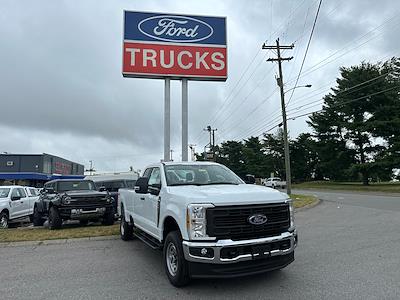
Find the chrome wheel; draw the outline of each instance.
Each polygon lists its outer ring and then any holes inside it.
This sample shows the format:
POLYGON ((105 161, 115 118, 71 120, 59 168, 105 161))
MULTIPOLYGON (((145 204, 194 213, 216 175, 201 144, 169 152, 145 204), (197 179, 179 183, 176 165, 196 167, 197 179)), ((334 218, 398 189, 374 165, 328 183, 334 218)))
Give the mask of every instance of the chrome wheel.
POLYGON ((3 215, 2 214, 0 221, 0 227, 5 229, 8 228, 8 220, 7 216, 3 215))
POLYGON ((178 268, 178 259, 177 250, 174 244, 169 242, 166 253, 166 257, 167 265, 169 273, 173 276, 176 276, 178 268))

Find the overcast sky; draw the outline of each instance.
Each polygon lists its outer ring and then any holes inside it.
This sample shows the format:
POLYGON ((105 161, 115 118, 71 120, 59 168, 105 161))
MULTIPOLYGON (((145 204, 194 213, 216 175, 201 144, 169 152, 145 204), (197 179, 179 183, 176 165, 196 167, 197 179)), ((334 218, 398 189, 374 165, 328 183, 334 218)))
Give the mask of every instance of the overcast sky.
MULTIPOLYGON (((150 1, 86 0, 82 1, 40 0, 0 0, 0 95, 1 107, 0 130, 0 151, 15 153, 51 153, 89 166, 89 160, 93 160, 95 169, 101 171, 127 171, 130 165, 139 170, 149 163, 159 161, 163 154, 163 80, 123 78, 121 74, 123 10, 134 10, 189 14, 226 16, 228 40, 228 80, 224 82, 189 82, 189 143, 197 144, 196 150, 201 152, 209 137, 202 129, 209 124, 218 129, 216 137, 218 143, 231 139, 242 139, 272 128, 280 122, 280 101, 275 79, 278 66, 265 60, 276 55, 260 48, 264 41, 272 45, 279 36, 281 44, 295 44, 295 48, 284 52, 284 56, 295 56, 292 61, 284 63, 285 90, 293 86, 301 64, 319 0, 201 1, 150 1)), ((377 62, 399 55, 400 1, 392 0, 324 0, 299 85, 312 83, 312 88, 297 88, 288 106, 288 117, 319 109, 319 106, 301 106, 319 99, 334 85, 340 66, 349 66, 365 61, 377 62)), ((172 81, 172 103, 171 142, 175 160, 180 160, 181 147, 180 134, 180 81, 172 81)), ((294 137, 309 130, 305 122, 307 117, 289 121, 290 136, 294 137)))

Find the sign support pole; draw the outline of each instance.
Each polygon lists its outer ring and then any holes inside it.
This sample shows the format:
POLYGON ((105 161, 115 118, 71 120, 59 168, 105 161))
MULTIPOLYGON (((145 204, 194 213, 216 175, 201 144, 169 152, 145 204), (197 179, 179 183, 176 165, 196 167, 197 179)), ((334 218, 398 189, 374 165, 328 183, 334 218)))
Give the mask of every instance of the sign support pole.
POLYGON ((188 161, 188 80, 184 78, 183 80, 182 78, 182 161, 188 161))
POLYGON ((170 78, 165 78, 164 95, 164 161, 169 161, 170 159, 170 78))

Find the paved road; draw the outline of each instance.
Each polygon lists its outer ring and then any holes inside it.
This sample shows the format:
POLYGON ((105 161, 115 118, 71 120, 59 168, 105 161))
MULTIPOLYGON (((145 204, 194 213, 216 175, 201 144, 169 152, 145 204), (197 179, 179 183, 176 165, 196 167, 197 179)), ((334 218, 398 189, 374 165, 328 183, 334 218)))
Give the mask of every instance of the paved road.
POLYGON ((372 192, 363 192, 339 191, 313 190, 294 190, 293 193, 298 194, 305 194, 314 195, 321 199, 325 201, 334 202, 339 204, 343 204, 371 208, 379 209, 400 211, 400 194, 395 194, 372 192))
POLYGON ((190 286, 180 289, 172 287, 167 280, 162 268, 161 253, 151 250, 139 241, 123 242, 119 240, 75 242, 61 245, 6 247, 0 248, 0 299, 191 299, 400 299, 400 211, 371 208, 327 201, 323 202, 311 209, 298 212, 296 217, 300 236, 300 244, 296 251, 296 261, 284 270, 262 275, 230 280, 196 280, 190 286))

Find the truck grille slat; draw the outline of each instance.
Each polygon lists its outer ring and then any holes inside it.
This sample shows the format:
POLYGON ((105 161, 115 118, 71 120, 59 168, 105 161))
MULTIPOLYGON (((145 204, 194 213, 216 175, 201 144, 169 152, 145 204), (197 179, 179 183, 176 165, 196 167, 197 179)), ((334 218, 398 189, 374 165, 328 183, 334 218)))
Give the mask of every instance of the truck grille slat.
POLYGON ((286 231, 290 225, 290 220, 289 205, 286 203, 281 203, 279 204, 267 204, 255 205, 216 207, 207 209, 207 234, 218 239, 226 239, 239 240, 253 238, 260 238, 278 235, 286 231), (267 218, 267 223, 260 225, 253 225, 248 222, 248 218, 255 214, 264 214, 267 218))

